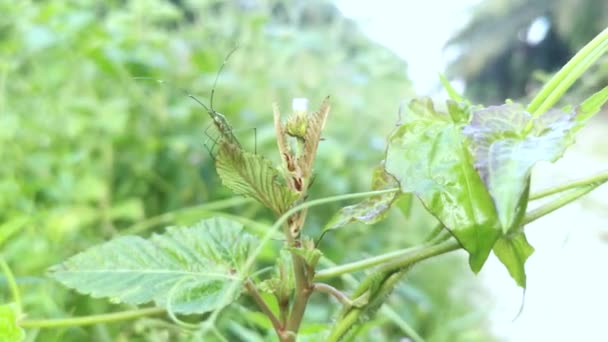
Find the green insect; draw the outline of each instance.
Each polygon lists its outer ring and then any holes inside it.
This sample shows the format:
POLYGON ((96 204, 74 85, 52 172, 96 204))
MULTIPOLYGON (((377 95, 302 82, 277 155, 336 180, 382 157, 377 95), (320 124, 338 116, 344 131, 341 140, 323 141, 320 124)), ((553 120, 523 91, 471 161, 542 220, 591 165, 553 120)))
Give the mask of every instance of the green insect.
MULTIPOLYGON (((212 119, 214 125, 218 130, 221 136, 220 139, 237 146, 241 149, 241 144, 233 133, 232 127, 228 122, 225 116, 215 110, 213 105, 215 90, 220 75, 232 54, 236 51, 238 47, 235 47, 227 54, 216 75, 210 95, 209 106, 184 89, 179 87, 175 87, 183 92, 187 96, 202 106, 212 119)), ((169 84, 169 82, 162 80, 145 77, 134 77, 134 79, 143 80, 152 80, 162 84, 169 84)), ((207 130, 205 130, 206 135, 207 130)))
POLYGON ((235 47, 228 53, 218 71, 216 75, 210 96, 210 102, 208 107, 201 101, 193 95, 187 92, 187 96, 194 100, 204 108, 212 119, 214 124, 219 131, 223 139, 226 139, 230 143, 237 145, 238 147, 242 147, 236 137, 233 133, 232 128, 224 115, 216 111, 213 106, 213 103, 215 91, 219 77, 222 71, 232 54, 236 51, 238 47, 235 47))

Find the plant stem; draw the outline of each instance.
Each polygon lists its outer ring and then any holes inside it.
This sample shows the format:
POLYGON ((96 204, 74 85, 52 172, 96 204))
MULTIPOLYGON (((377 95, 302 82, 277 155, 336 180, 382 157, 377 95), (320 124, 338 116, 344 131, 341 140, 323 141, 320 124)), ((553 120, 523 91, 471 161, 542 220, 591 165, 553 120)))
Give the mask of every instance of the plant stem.
POLYGON ((588 185, 587 186, 572 190, 560 197, 553 201, 539 207, 527 213, 524 219, 523 223, 527 224, 556 210, 574 201, 590 192, 602 184, 600 183, 588 185))
POLYGON ((14 301, 16 304, 20 313, 22 310, 22 305, 21 298, 18 286, 12 271, 8 265, 3 258, 0 258, 0 268, 5 275, 7 282, 9 288, 14 301))
MULTIPOLYGON (((365 312, 374 311, 381 306, 386 298, 393 290, 396 285, 410 268, 406 267, 400 270, 381 271, 371 275, 366 279, 376 279, 372 281, 380 280, 381 282, 380 286, 375 289, 369 288, 365 290, 374 292, 370 295, 370 302, 361 308, 352 308, 346 311, 342 317, 337 321, 328 338, 328 342, 338 341, 343 338, 357 321, 359 321, 359 317, 365 312)), ((356 290, 359 292, 360 288, 356 290)))
POLYGON ((352 302, 344 293, 335 288, 330 285, 322 283, 317 283, 313 284, 313 290, 319 292, 325 293, 330 295, 337 299, 338 301, 346 307, 351 307, 353 303, 352 302))
POLYGON ((557 101, 567 90, 589 67, 594 62, 605 52, 608 50, 608 28, 606 28, 580 50, 577 53, 568 63, 561 68, 541 90, 531 102, 527 108, 528 112, 532 113, 535 118, 553 106, 557 101))
MULTIPOLYGON (((392 309, 388 303, 386 303, 380 308, 380 312, 390 319, 400 328, 405 335, 409 337, 415 342, 424 342, 421 336, 404 320, 392 309)), ((347 273, 341 275, 341 279, 345 281, 348 285, 352 287, 356 287, 359 282, 357 280, 353 275, 347 273)), ((322 258, 321 263, 325 264, 329 267, 335 267, 338 265, 327 258, 322 258)))
POLYGON ((608 170, 603 172, 586 178, 573 181, 547 189, 541 191, 533 194, 530 196, 529 200, 535 200, 553 195, 562 192, 576 188, 592 185, 600 185, 608 181, 608 170))
POLYGON ((253 282, 249 278, 243 283, 248 292, 254 300, 262 312, 268 317, 272 324, 278 336, 281 338, 284 332, 284 328, 283 327, 267 304, 264 300, 260 295, 258 291, 253 282))
POLYGON ((412 253, 406 254, 400 257, 394 258, 392 261, 385 264, 380 267, 379 271, 383 272, 387 272, 409 267, 419 262, 427 259, 436 256, 460 249, 461 247, 460 243, 455 239, 453 239, 436 245, 428 246, 412 253))
POLYGON ((329 268, 319 271, 315 274, 314 280, 323 280, 333 278, 340 275, 354 272, 370 268, 384 263, 393 260, 398 257, 424 249, 424 245, 420 246, 410 247, 407 248, 383 254, 357 261, 329 268))
POLYGON ((146 308, 144 309, 139 309, 113 313, 78 317, 74 318, 56 319, 45 319, 35 320, 25 319, 18 322, 19 326, 23 328, 49 328, 75 326, 80 326, 97 324, 114 322, 134 319, 147 316, 160 314, 166 312, 166 310, 162 308, 146 308))
MULTIPOLYGON (((256 260, 256 258, 269 241, 276 235, 281 226, 283 226, 292 215, 298 212, 311 207, 344 200, 366 197, 400 191, 400 189, 398 188, 374 191, 334 196, 308 201, 300 204, 290 209, 278 218, 275 222, 266 232, 262 237, 256 247, 251 253, 243 265, 243 270, 248 270, 252 267, 256 260)), ((227 303, 231 294, 238 290, 240 283, 235 281, 226 290, 224 299, 227 303)), ((214 310, 206 320, 211 324, 213 324, 220 312, 220 310, 214 310)), ((290 330, 285 332, 288 334, 295 340, 295 334, 290 334, 290 330)))

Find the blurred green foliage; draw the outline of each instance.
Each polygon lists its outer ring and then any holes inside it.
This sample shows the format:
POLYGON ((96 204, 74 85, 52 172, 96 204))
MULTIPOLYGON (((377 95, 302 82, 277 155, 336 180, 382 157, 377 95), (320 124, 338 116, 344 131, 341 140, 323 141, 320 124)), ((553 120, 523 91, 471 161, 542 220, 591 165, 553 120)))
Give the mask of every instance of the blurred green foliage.
MULTIPOLYGON (((290 110, 291 97, 308 97, 313 110, 327 94, 332 96, 332 109, 316 163, 317 176, 310 195, 318 197, 368 189, 373 167, 377 165, 385 147, 384 137, 394 128, 400 99, 412 94, 403 61, 370 40, 326 1, 181 1, 139 0, 99 2, 89 1, 4 1, 0 1, 0 163, 0 251, 17 277, 23 296, 24 309, 29 317, 56 318, 107 312, 119 309, 110 304, 64 290, 44 276, 46 268, 94 244, 132 230, 146 235, 167 225, 191 223, 220 210, 250 218, 264 224, 272 221, 270 213, 244 199, 219 201, 233 196, 219 184, 208 149, 214 144, 208 115, 179 89, 187 89, 206 103, 217 71, 230 49, 238 46, 218 82, 214 104, 231 122, 236 134, 246 147, 277 161, 270 103, 277 101, 285 113, 290 110), (166 86, 133 77, 148 77, 167 81, 166 86)), ((431 341, 490 340, 479 317, 467 321, 471 311, 467 293, 453 291, 462 284, 460 273, 468 274, 460 257, 446 257, 436 264, 423 265, 399 289, 392 303, 398 314, 431 341)), ((326 237, 321 248, 336 263, 403 247, 420 241, 433 225, 416 205, 405 222, 398 212, 376 227, 356 225, 326 237)), ((28 330, 31 341, 190 341, 193 336, 163 320, 145 319, 135 322, 81 328, 28 330)), ((264 334, 265 319, 235 304, 219 323, 233 340, 251 340, 264 334)), ((316 325, 329 323, 336 307, 320 296, 313 296, 303 331, 314 332, 316 325)), ((394 340, 404 335, 391 321, 379 316, 371 322, 366 336, 394 340)), ((339 206, 329 204, 309 215, 306 232, 314 237, 339 206)), ((10 301, 5 280, 0 277, 0 302, 10 301)), ((268 262, 275 254, 268 250, 268 262)))

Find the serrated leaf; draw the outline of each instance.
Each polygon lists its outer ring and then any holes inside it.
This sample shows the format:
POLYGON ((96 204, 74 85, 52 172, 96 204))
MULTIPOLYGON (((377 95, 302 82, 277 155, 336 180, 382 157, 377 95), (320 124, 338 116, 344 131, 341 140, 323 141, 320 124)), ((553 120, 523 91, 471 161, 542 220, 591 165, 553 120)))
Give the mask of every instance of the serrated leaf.
POLYGON ((272 277, 261 282, 257 287, 262 291, 274 294, 278 301, 285 300, 289 300, 290 297, 295 287, 295 282, 293 270, 293 266, 290 253, 285 250, 281 250, 280 255, 275 266, 275 275, 272 277))
POLYGON ((0 305, 0 341, 14 342, 21 341, 25 339, 25 334, 22 328, 18 327, 17 321, 19 313, 18 310, 17 305, 13 304, 7 304, 3 305, 0 305))
POLYGON ((304 138, 304 146, 302 154, 298 159, 298 164, 303 173, 302 177, 307 178, 311 176, 312 172, 312 168, 319 142, 321 139, 322 130, 324 129, 325 123, 330 110, 329 97, 326 97, 323 101, 318 111, 308 116, 308 121, 306 127, 306 132, 304 138))
MULTIPOLYGON (((323 232, 336 229, 356 221, 366 224, 373 224, 379 222, 387 216, 388 212, 392 205, 401 193, 397 191, 395 192, 372 196, 356 204, 341 208, 328 222, 325 227, 323 232)), ((386 172, 383 165, 375 167, 372 178, 372 190, 378 190, 394 188, 398 188, 399 185, 395 178, 386 172)))
POLYGON ((491 106, 474 112, 471 123, 464 128, 463 133, 470 138, 470 148, 475 160, 475 165, 495 204, 504 234, 519 227, 527 206, 527 201, 521 202, 522 197, 528 197, 525 192, 528 187, 532 168, 539 161, 554 161, 563 155, 564 151, 573 141, 571 131, 575 124, 575 113, 565 113, 560 110, 550 110, 536 119, 519 104, 507 104, 499 106, 491 106))
POLYGON ((310 249, 299 247, 288 247, 287 250, 294 253, 298 255, 304 259, 305 263, 310 267, 314 269, 323 253, 318 249, 310 249))
POLYGON ((242 268, 250 253, 251 247, 255 242, 253 237, 243 231, 241 224, 224 218, 211 218, 191 227, 169 227, 163 235, 156 234, 147 240, 137 236, 124 236, 93 247, 53 267, 49 270, 52 277, 68 287, 97 298, 106 297, 113 301, 137 305, 153 301, 157 306, 170 309, 174 312, 186 314, 209 312, 237 299, 241 292, 228 293, 229 288, 233 282, 241 282, 249 271, 242 268))
POLYGON ((386 158, 386 170, 397 179, 403 192, 410 192, 418 196, 427 209, 450 230, 470 256, 469 261, 472 271, 479 272, 500 233, 500 227, 491 198, 475 168, 461 131, 461 126, 454 123, 447 114, 436 111, 429 98, 411 100, 403 123, 389 138, 386 158))
POLYGON ((526 275, 524 265, 529 256, 534 252, 534 248, 529 244, 523 232, 522 232, 512 236, 503 236, 497 241, 493 249, 494 253, 507 269, 509 273, 519 286, 525 289, 526 287, 526 275))
POLYGON ((298 194, 290 189, 285 185, 279 182, 279 174, 269 161, 259 155, 250 153, 242 150, 239 146, 224 141, 221 142, 216 160, 216 169, 224 185, 236 193, 250 197, 255 199, 278 214, 284 213, 293 203, 298 198, 298 194))

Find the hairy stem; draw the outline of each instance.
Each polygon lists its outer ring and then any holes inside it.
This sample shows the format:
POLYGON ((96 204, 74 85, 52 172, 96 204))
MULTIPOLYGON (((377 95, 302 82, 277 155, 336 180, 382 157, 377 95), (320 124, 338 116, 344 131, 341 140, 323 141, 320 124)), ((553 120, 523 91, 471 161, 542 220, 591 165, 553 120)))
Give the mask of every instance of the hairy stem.
POLYGON ((282 336, 284 335, 284 328, 278 320, 277 318, 260 295, 258 291, 253 282, 249 279, 247 279, 244 284, 245 288, 256 303, 262 312, 268 317, 272 324, 277 334, 281 340, 283 340, 282 336))
MULTIPOLYGON (((412 339, 413 342, 424 342, 423 338, 402 318, 400 316, 395 310, 391 308, 390 304, 386 303, 380 308, 380 312, 390 320, 407 336, 412 339)), ((357 279, 353 275, 349 274, 342 274, 340 277, 345 283, 352 287, 356 287, 359 283, 357 279)), ((323 258, 320 262, 330 267, 335 267, 338 265, 327 258, 323 258)))
POLYGON ((146 308, 144 309, 139 309, 113 313, 78 317, 74 318, 56 319, 41 319, 37 320, 33 319, 26 319, 18 321, 18 325, 23 328, 50 328, 74 326, 81 326, 122 321, 134 319, 147 316, 160 314, 166 312, 166 310, 162 308, 146 308))
POLYGON ((335 288, 330 285, 322 283, 317 283, 313 284, 313 290, 319 292, 328 294, 334 297, 335 298, 342 304, 346 307, 351 307, 353 303, 352 302, 344 293, 335 288))
POLYGON ((400 270, 392 270, 372 275, 368 278, 374 278, 380 282, 378 286, 373 289, 369 288, 365 291, 371 291, 369 303, 363 307, 359 308, 350 308, 346 310, 340 319, 336 323, 333 328, 327 341, 330 342, 338 341, 344 337, 350 330, 356 322, 358 322, 362 314, 375 312, 383 303, 393 290, 396 285, 408 271, 409 267, 406 267, 400 270))

